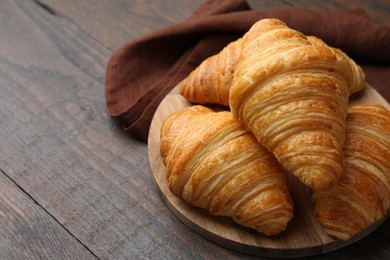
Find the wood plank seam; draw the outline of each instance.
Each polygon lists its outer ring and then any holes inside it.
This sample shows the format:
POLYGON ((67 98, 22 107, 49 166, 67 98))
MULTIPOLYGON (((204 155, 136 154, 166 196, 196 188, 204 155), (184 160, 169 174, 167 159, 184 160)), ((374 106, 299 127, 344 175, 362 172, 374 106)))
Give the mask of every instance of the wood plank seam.
POLYGON ((46 4, 43 3, 37 0, 33 0, 33 3, 34 1, 37 5, 50 14, 54 16, 57 16, 57 11, 56 11, 51 7, 46 4))
MULTIPOLYGON (((73 26, 77 27, 77 30, 79 30, 87 35, 90 39, 106 49, 111 53, 115 50, 111 48, 95 37, 91 34, 84 30, 80 25, 65 14, 59 11, 45 3, 40 2, 42 1, 37 0, 33 0, 33 4, 35 4, 35 5, 46 13, 56 18, 65 22, 66 23, 61 23, 61 27, 62 26, 66 29, 72 29, 72 25, 73 26), (69 23, 69 25, 66 24, 69 23)), ((22 10, 27 13, 25 9, 17 3, 16 3, 21 9, 22 10)))
POLYGON ((96 258, 99 259, 99 257, 90 249, 78 238, 74 235, 59 221, 47 210, 25 190, 16 182, 4 171, 0 168, 0 172, 16 186, 21 192, 21 193, 25 195, 30 199, 51 218, 53 219, 53 221, 60 225, 65 231, 79 243, 96 258))

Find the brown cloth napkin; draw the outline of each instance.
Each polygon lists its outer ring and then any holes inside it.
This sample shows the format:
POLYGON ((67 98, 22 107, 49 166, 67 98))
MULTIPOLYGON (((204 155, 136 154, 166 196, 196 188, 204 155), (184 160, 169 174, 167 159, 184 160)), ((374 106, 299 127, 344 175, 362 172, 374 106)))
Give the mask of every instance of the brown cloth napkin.
POLYGON ((156 31, 126 44, 115 52, 108 63, 106 74, 106 104, 109 115, 118 118, 127 130, 136 137, 146 142, 151 121, 155 111, 163 98, 173 88, 207 57, 217 53, 230 42, 241 36, 257 21, 264 18, 277 18, 285 22, 288 26, 305 34, 317 36, 331 46, 340 48, 362 66, 366 74, 367 81, 383 95, 386 99, 390 101, 390 28, 374 23, 365 13, 362 9, 311 9, 294 7, 260 10, 252 10, 245 0, 229 0, 225 1, 209 0, 199 7, 192 16, 180 23, 156 31))

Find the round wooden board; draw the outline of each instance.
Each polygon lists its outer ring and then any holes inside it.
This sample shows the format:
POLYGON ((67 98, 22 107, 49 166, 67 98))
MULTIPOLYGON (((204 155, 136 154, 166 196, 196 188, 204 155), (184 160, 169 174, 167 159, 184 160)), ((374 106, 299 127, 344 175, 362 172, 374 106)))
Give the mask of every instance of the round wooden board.
MULTIPOLYGON (((172 194, 168 187, 166 176, 166 170, 160 155, 160 128, 166 117, 173 113, 192 105, 181 96, 178 91, 180 84, 163 99, 153 118, 149 134, 148 145, 149 160, 156 184, 163 200, 171 211, 185 224, 202 236, 216 243, 237 251, 253 255, 271 257, 299 257, 319 254, 337 249, 358 241, 376 229, 382 222, 375 224, 347 241, 336 240, 326 234, 315 218, 311 199, 307 188, 289 174, 289 189, 294 202, 294 217, 289 223, 286 231, 275 237, 268 237, 253 230, 239 226, 227 217, 216 217, 211 215, 205 210, 193 207, 186 204, 180 199, 172 194)), ((350 105, 365 104, 382 104, 390 110, 390 105, 371 87, 367 85, 363 91, 352 96, 350 100, 350 105)))

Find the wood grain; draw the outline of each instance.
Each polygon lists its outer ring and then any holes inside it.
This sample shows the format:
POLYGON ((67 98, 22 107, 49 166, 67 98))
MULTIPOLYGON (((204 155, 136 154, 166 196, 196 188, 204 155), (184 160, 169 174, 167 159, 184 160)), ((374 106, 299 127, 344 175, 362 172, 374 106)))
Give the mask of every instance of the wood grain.
POLYGON ((96 257, 75 238, 30 198, 24 194, 20 193, 19 188, 2 172, 0 173, 0 250, 2 259, 27 259, 33 256, 42 259, 56 259, 60 258, 75 259, 96 259, 96 257))
MULTIPOLYGON (((372 232, 387 218, 390 213, 381 221, 350 239, 346 241, 336 240, 326 234, 315 218, 313 206, 308 189, 295 178, 289 175, 289 188, 294 204, 294 217, 288 226, 286 231, 276 237, 269 237, 241 227, 228 218, 211 216, 207 211, 189 206, 180 199, 172 194, 168 187, 166 176, 166 170, 160 155, 160 132, 161 126, 166 117, 192 105, 178 93, 179 85, 169 93, 160 104, 154 116, 149 134, 148 143, 149 160, 157 186, 164 201, 173 213, 185 224, 201 235, 217 243, 238 251, 261 256, 274 257, 300 257, 314 255, 331 251, 346 246, 359 240, 372 232)), ((390 105, 368 84, 360 93, 351 97, 350 105, 369 104, 381 104, 390 110, 390 105)))
POLYGON ((56 10, 64 16, 80 24, 82 29, 88 31, 91 36, 113 51, 120 47, 131 39, 184 19, 188 17, 197 6, 201 4, 204 0, 194 0, 186 1, 185 4, 177 4, 177 1, 161 1, 157 0, 145 1, 125 1, 95 0, 73 1, 71 5, 67 1, 53 0, 41 0, 40 2, 56 10), (85 19, 86 16, 93 19, 85 19))
MULTIPOLYGON (((155 189, 148 162, 146 145, 130 137, 105 113, 104 80, 105 66, 112 52, 93 38, 77 24, 56 10, 49 12, 33 1, 4 0, 0 2, 0 34, 0 114, 0 169, 21 188, 20 193, 26 194, 35 201, 83 245, 99 258, 106 259, 169 258, 191 258, 200 256, 217 258, 237 255, 193 235, 172 216, 160 199, 155 189), (190 244, 191 248, 181 250, 190 244)), ((16 219, 2 227, 11 235, 1 240, 0 248, 7 247, 12 235, 17 235, 11 224, 19 225, 16 219)), ((27 250, 15 255, 10 251, 0 252, 1 259, 23 258, 27 250)), ((32 218, 30 225, 35 226, 39 220, 32 218)), ((30 234, 43 235, 32 229, 30 234)), ((21 239, 21 245, 30 241, 21 239)), ((40 258, 34 253, 30 258, 40 258)), ((53 246, 48 251, 58 250, 53 246)))

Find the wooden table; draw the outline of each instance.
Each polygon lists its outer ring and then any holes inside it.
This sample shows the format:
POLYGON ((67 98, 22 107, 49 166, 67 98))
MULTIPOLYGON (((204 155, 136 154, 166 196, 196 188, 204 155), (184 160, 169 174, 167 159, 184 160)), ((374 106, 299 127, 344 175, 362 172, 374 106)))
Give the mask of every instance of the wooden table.
MULTIPOLYGON (((157 192, 148 161, 147 146, 126 134, 117 123, 107 115, 105 109, 104 82, 106 64, 112 53, 123 44, 136 37, 182 20, 189 16, 203 0, 172 1, 106 0, 0 0, 0 259, 126 259, 251 258, 251 256, 239 253, 217 245, 199 236, 177 219, 165 206, 157 192)), ((359 242, 335 251, 318 256, 314 259, 358 258, 363 259, 390 259, 390 218, 374 232, 359 242)), ((308 1, 278 0, 274 1, 249 1, 253 8, 267 8, 296 5, 345 8, 349 6, 362 6, 374 20, 390 27, 390 5, 388 1, 337 0, 331 1, 308 1)))

